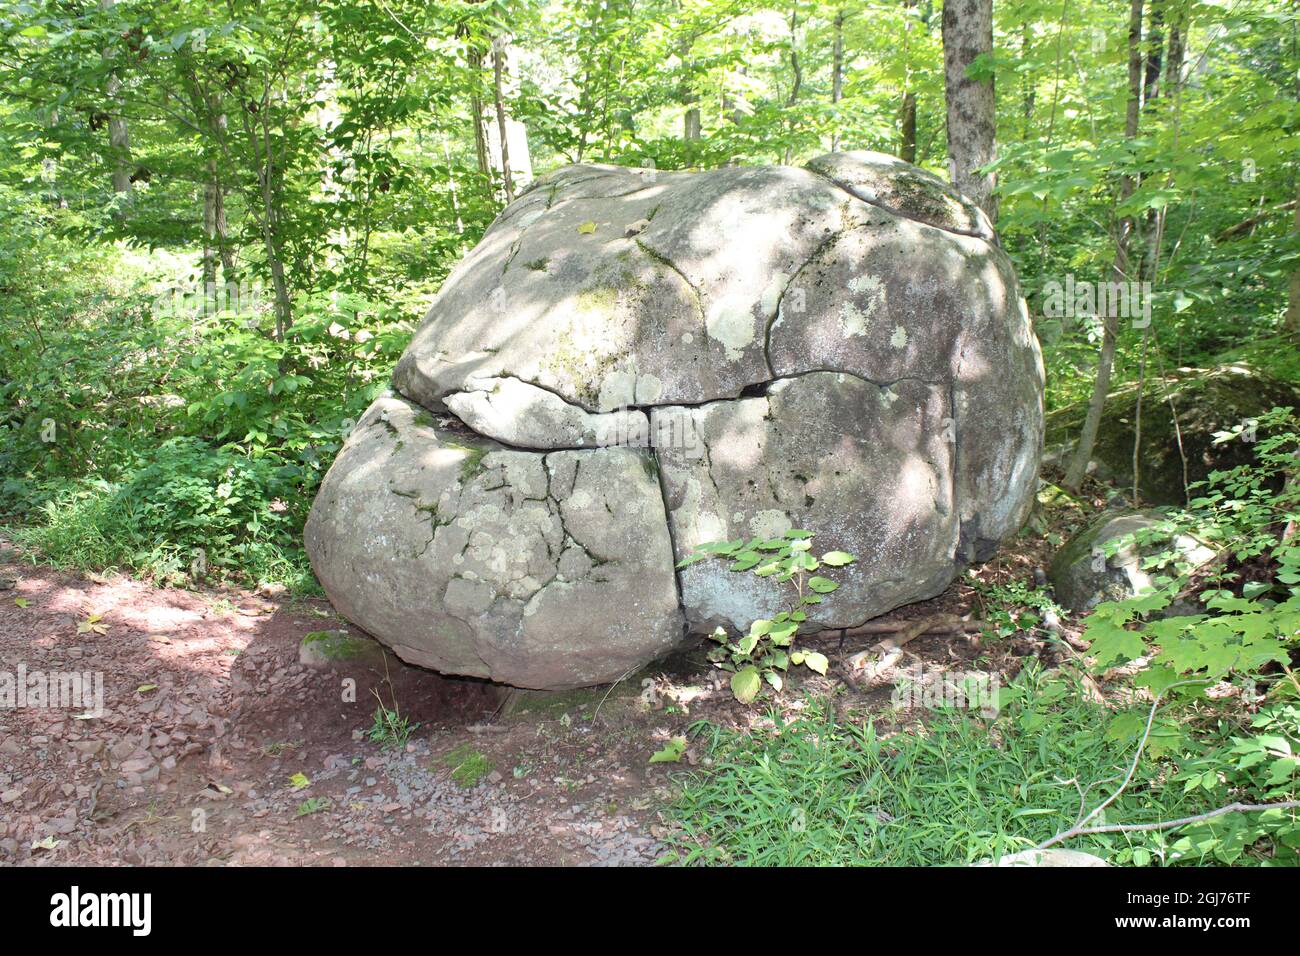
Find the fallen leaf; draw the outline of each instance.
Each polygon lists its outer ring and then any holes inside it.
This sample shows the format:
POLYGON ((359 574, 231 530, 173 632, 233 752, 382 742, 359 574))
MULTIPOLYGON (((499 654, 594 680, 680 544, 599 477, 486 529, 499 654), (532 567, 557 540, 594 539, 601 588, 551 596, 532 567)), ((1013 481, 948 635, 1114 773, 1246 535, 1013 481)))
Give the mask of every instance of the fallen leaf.
POLYGON ((648 762, 652 764, 662 762, 679 762, 686 749, 687 742, 685 736, 679 736, 671 739, 666 746, 652 755, 648 762))
POLYGON ((597 227, 594 221, 588 220, 577 227, 577 232, 580 234, 591 234, 595 232, 597 227))
POLYGON ((91 614, 84 620, 79 623, 77 629, 77 634, 92 633, 101 635, 106 634, 108 629, 107 625, 100 623, 102 619, 102 615, 98 614, 91 614))

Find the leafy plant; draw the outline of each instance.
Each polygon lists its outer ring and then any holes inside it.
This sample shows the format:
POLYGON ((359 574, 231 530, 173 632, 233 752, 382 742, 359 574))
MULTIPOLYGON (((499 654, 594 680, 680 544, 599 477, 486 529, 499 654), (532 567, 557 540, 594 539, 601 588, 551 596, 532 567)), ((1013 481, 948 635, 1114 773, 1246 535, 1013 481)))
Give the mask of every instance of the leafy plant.
MULTIPOLYGON (((1249 857, 1295 860, 1300 838, 1294 807, 1300 776, 1300 728, 1294 703, 1300 692, 1290 661, 1300 646, 1300 546, 1293 537, 1300 506, 1295 467, 1300 447, 1300 424, 1289 409, 1274 409, 1249 427, 1259 429, 1256 464, 1213 473, 1187 510, 1172 514, 1162 534, 1188 533, 1213 546, 1216 557, 1207 564, 1191 564, 1173 548, 1153 554, 1143 562, 1156 575, 1154 588, 1121 601, 1101 603, 1087 619, 1084 633, 1098 669, 1145 659, 1133 682, 1155 693, 1168 692, 1174 711, 1153 725, 1135 710, 1119 716, 1112 726, 1113 738, 1131 740, 1146 732, 1156 743, 1156 753, 1169 753, 1184 789, 1247 805, 1289 804, 1293 806, 1218 815, 1180 832, 1170 857, 1211 855, 1225 864, 1249 857), (1229 707, 1206 696, 1213 685, 1232 687, 1229 707), (1174 605, 1193 598, 1204 610, 1174 605), (1252 718, 1249 711, 1258 698, 1266 703, 1252 718)), ((1220 440, 1240 440, 1241 428, 1221 434, 1220 440)))
POLYGON ((1051 613, 1060 618, 1065 613, 1055 602, 1046 588, 1030 586, 1021 581, 1013 581, 1003 584, 982 582, 972 575, 971 581, 982 606, 981 618, 987 625, 982 632, 985 637, 991 639, 1007 638, 1023 631, 1032 631, 1040 625, 1045 614, 1051 613))
POLYGON ((649 759, 650 764, 666 762, 675 763, 681 760, 688 746, 686 736, 675 736, 664 747, 654 753, 649 759))
POLYGON ((764 683, 779 692, 784 688, 784 674, 791 665, 805 667, 825 676, 829 660, 818 652, 792 648, 800 626, 808 621, 807 607, 822 604, 824 597, 838 589, 838 583, 818 570, 848 566, 857 559, 844 551, 829 551, 819 558, 812 556, 813 532, 791 529, 778 538, 712 542, 702 545, 676 565, 680 569, 707 559, 731 560, 729 571, 749 574, 791 587, 790 606, 773 617, 752 622, 747 633, 733 640, 721 626, 710 635, 718 645, 709 652, 709 658, 718 668, 731 672, 730 687, 737 700, 747 704, 758 698, 764 683))
POLYGON ((301 817, 308 816, 327 809, 331 806, 331 801, 325 797, 312 797, 300 803, 296 809, 296 816, 301 817))
POLYGON ((391 710, 380 701, 373 716, 372 725, 367 735, 372 742, 380 744, 382 749, 401 749, 405 747, 414 731, 419 728, 419 724, 412 724, 409 719, 401 715, 395 704, 391 710))

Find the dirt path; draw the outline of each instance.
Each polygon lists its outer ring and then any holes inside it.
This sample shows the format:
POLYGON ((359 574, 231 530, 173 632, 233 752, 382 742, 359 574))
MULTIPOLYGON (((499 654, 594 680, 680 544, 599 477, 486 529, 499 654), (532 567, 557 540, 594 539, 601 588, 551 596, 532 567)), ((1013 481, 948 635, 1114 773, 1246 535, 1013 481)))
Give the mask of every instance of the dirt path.
MULTIPOLYGON (((665 826, 658 812, 672 792, 672 774, 701 758, 692 745, 683 764, 648 764, 648 756, 701 717, 734 727, 766 721, 767 708, 739 706, 698 648, 615 686, 554 695, 529 694, 409 667, 374 646, 365 658, 308 666, 299 661, 305 635, 348 628, 324 600, 300 601, 237 590, 167 590, 127 578, 71 575, 24 562, 0 539, 0 861, 32 864, 317 865, 375 864, 638 865, 660 858, 665 826), (3 700, 4 681, 49 687, 48 677, 73 673, 102 682, 102 713, 91 700, 3 700), (405 746, 385 747, 369 737, 379 696, 417 726, 405 746)), ((834 663, 828 679, 800 671, 778 702, 788 712, 799 709, 805 692, 829 694, 858 717, 890 708, 889 687, 860 695, 837 678, 852 652, 880 638, 839 645, 829 636, 818 645, 834 663)), ((1014 644, 981 650, 978 642, 933 635, 908 644, 907 658, 944 666, 974 661, 1010 674, 1027 649, 1014 644)), ((900 629, 919 615, 971 613, 972 591, 959 582, 938 598, 893 613, 900 629)), ((1034 561, 1024 553, 999 559, 1002 575, 1025 576, 1034 561)))
POLYGON ((682 730, 638 709, 634 690, 621 689, 595 711, 591 692, 533 701, 481 682, 451 679, 403 665, 394 658, 311 667, 299 663, 299 644, 308 632, 345 627, 324 601, 295 602, 242 592, 161 590, 127 578, 85 578, 13 562, 0 565, 0 595, 0 671, 40 684, 46 675, 74 672, 102 677, 104 713, 88 717, 86 706, 40 706, 38 701, 0 709, 0 861, 42 864, 212 864, 346 865, 350 863, 631 864, 652 862, 660 852, 653 835, 655 791, 666 783, 666 769, 645 763, 656 742, 682 730), (367 737, 376 705, 373 690, 419 725, 404 748, 385 749, 367 737), (295 773, 311 782, 295 790, 295 773))

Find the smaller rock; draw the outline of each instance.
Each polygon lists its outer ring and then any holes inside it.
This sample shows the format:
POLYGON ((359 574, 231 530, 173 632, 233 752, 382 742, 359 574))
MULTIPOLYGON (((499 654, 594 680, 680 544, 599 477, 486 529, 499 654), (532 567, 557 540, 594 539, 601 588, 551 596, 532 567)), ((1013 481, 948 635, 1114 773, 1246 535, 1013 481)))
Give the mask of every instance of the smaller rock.
POLYGON ((299 651, 299 663, 309 667, 322 667, 347 661, 381 662, 384 654, 383 648, 376 641, 355 636, 344 630, 318 631, 307 634, 303 639, 299 651))
MULTIPOLYGON (((1109 867, 1108 863, 1099 857, 1085 852, 1061 848, 1032 849, 1001 857, 996 865, 1002 867, 1109 867)), ((993 866, 992 861, 983 861, 976 866, 993 866)))
POLYGON ((1056 555, 1049 573, 1057 600, 1062 606, 1078 612, 1089 611, 1102 601, 1122 600, 1153 587, 1153 570, 1141 567, 1145 559, 1173 547, 1189 564, 1198 565, 1213 557, 1213 550, 1185 534, 1171 535, 1164 531, 1168 519, 1157 510, 1120 513, 1106 513, 1072 537, 1056 555), (1118 549, 1112 555, 1110 544, 1118 549))

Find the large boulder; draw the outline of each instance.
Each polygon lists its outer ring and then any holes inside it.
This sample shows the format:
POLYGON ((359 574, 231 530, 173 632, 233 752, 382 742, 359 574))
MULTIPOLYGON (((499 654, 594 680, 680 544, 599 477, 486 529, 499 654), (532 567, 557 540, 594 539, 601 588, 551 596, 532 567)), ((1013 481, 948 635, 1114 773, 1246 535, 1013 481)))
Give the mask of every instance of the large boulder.
MULTIPOLYGON (((1276 407, 1300 408, 1300 389, 1293 384, 1273 379, 1239 363, 1208 368, 1182 368, 1168 378, 1147 380, 1142 398, 1139 491, 1142 501, 1154 505, 1186 505, 1188 498, 1185 486, 1206 480, 1211 472, 1254 462, 1253 444, 1242 439, 1217 444, 1214 436, 1276 407)), ((1110 394, 1104 407, 1088 471, 1100 480, 1113 482, 1129 494, 1133 484, 1133 449, 1138 420, 1136 384, 1129 384, 1110 394)), ((1047 422, 1048 458, 1063 465, 1070 461, 1086 414, 1086 402, 1053 411, 1047 422)))
POLYGON ((510 205, 450 275, 393 374, 395 394, 379 399, 352 434, 322 486, 307 526, 307 547, 320 581, 339 610, 412 662, 529 687, 558 688, 614 680, 672 647, 687 631, 725 623, 740 627, 775 609, 776 589, 707 561, 675 574, 674 563, 708 540, 775 535, 796 526, 816 533, 819 548, 851 551, 860 560, 839 574, 843 586, 812 615, 811 626, 845 627, 944 589, 964 562, 983 559, 1023 522, 1032 504, 1042 440, 1042 365, 1011 265, 982 212, 936 177, 879 153, 836 153, 806 167, 731 168, 696 174, 572 165, 541 179, 510 205))

